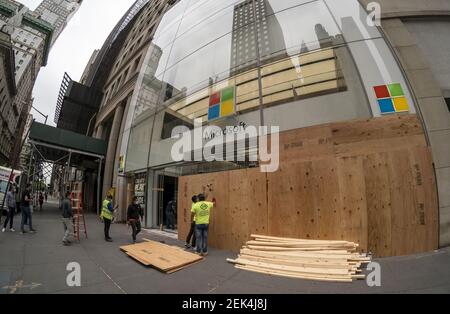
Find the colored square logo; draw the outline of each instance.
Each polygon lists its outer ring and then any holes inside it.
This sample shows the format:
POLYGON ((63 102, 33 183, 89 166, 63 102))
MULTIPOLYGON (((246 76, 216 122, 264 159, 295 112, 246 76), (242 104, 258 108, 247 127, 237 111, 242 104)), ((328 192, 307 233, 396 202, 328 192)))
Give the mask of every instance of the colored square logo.
POLYGON ((409 106, 408 101, 405 96, 404 91, 400 83, 392 83, 394 84, 375 86, 374 89, 380 109, 381 113, 384 114, 396 113, 407 112, 409 111, 409 106))
POLYGON ((404 92, 402 88, 401 84, 397 83, 396 84, 392 84, 388 85, 391 97, 397 97, 404 96, 404 92))
POLYGON ((233 114, 235 110, 234 105, 234 101, 232 100, 227 100, 221 104, 221 115, 222 117, 227 116, 233 114))
POLYGON ((210 96, 210 101, 209 105, 210 107, 213 106, 220 104, 221 101, 220 96, 221 98, 220 93, 221 92, 218 92, 210 96))
POLYGON ((407 99, 404 97, 393 98, 394 107, 396 112, 407 112, 409 111, 409 107, 407 99))
POLYGON ((222 91, 221 101, 224 102, 230 100, 234 100, 234 87, 230 87, 232 88, 228 88, 222 91))
POLYGON ((229 87, 225 89, 210 96, 209 100, 208 121, 219 119, 233 114, 235 111, 235 87, 229 87))
POLYGON ((208 120, 214 120, 220 118, 220 111, 221 113, 220 105, 210 106, 208 113, 208 120))
POLYGON ((378 101, 380 108, 381 113, 384 114, 395 113, 395 109, 394 106, 392 99, 388 98, 389 99, 384 99, 378 100, 378 101))
POLYGON ((380 99, 385 98, 389 98, 391 97, 387 86, 385 85, 380 85, 382 86, 378 86, 374 87, 374 90, 377 98, 380 99))

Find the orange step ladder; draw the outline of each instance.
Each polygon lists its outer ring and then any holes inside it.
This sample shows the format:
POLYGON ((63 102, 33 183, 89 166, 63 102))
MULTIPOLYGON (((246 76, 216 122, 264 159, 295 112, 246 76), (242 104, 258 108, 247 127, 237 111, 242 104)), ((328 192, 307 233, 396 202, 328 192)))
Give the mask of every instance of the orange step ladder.
POLYGON ((85 235, 86 239, 88 239, 87 227, 85 219, 84 210, 82 204, 83 197, 82 192, 81 190, 74 190, 71 194, 71 202, 72 208, 74 212, 74 223, 75 235, 77 240, 80 241, 81 235, 83 232, 85 235))

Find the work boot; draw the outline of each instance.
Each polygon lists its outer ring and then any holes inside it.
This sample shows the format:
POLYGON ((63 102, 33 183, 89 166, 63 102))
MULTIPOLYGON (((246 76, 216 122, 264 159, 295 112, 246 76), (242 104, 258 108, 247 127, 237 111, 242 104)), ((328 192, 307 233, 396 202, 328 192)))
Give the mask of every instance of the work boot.
POLYGON ((113 242, 112 238, 106 238, 105 241, 108 242, 113 242))

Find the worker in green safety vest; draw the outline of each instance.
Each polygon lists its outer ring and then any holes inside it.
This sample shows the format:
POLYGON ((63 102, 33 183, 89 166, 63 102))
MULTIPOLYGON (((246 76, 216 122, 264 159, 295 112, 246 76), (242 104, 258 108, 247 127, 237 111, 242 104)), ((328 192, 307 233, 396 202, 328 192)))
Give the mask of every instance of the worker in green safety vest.
POLYGON ((114 211, 112 203, 112 195, 108 194, 102 204, 101 216, 100 216, 103 221, 104 225, 104 231, 105 241, 110 242, 112 242, 112 239, 109 234, 111 224, 113 219, 113 215, 114 211))

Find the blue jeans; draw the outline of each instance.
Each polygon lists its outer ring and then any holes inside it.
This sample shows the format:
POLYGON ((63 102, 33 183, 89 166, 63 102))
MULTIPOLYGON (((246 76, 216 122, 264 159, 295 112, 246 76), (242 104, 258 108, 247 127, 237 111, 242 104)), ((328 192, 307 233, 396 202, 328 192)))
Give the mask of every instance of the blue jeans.
POLYGON ((31 211, 29 206, 21 206, 22 216, 21 227, 21 231, 24 232, 24 225, 28 223, 30 231, 33 230, 32 225, 32 220, 31 211))
POLYGON ((202 224, 200 225, 196 225, 196 232, 197 244, 196 248, 197 253, 207 253, 208 251, 208 235, 209 225, 207 224, 202 224))

